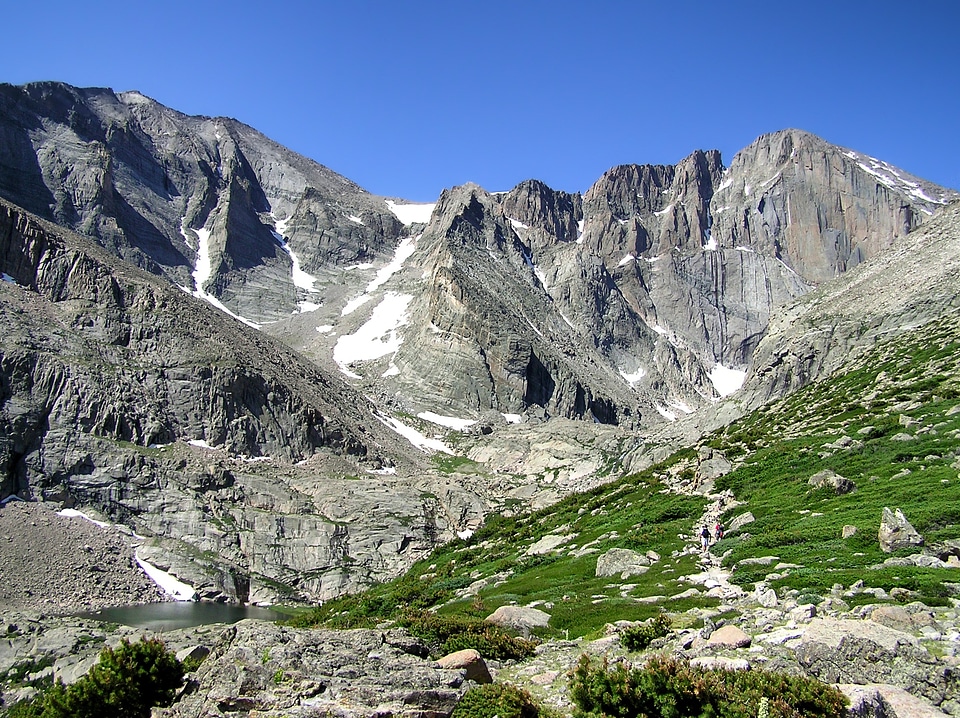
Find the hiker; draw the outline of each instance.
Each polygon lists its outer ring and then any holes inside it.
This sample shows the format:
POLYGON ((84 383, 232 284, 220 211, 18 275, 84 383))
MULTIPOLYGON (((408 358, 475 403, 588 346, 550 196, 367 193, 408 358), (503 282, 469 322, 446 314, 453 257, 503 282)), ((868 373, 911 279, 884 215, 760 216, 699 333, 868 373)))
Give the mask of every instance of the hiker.
POLYGON ((706 525, 704 525, 699 535, 701 540, 702 552, 709 552, 710 537, 710 533, 706 525))
POLYGON ((724 528, 722 524, 718 521, 715 526, 714 531, 714 543, 715 543, 722 539, 724 534, 724 528))

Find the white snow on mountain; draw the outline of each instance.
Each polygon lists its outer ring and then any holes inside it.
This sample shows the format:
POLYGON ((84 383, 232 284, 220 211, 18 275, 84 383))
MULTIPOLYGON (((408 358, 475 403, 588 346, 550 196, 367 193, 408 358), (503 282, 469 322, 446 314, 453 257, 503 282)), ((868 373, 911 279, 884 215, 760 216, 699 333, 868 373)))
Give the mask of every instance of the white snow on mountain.
POLYGON ((420 418, 435 424, 456 430, 462 431, 477 423, 475 420, 465 419, 440 415, 433 412, 425 411, 417 414, 418 418, 420 418))
MULTIPOLYGON (((193 230, 196 234, 198 239, 197 254, 193 275, 195 288, 191 290, 185 287, 179 287, 187 293, 198 298, 202 299, 223 312, 255 329, 260 329, 260 325, 232 312, 216 297, 203 289, 204 284, 209 280, 212 273, 212 265, 209 242, 211 231, 203 228, 193 230)), ((186 219, 181 225, 181 232, 185 239, 190 243, 187 233, 186 219)))
POLYGON ((408 226, 415 223, 428 223, 435 207, 437 203, 419 204, 400 204, 390 200, 386 200, 387 207, 403 224, 408 226))
POLYGON ((748 372, 729 368, 717 363, 710 372, 709 377, 717 393, 722 397, 728 396, 739 390, 743 385, 748 372))
MULTIPOLYGON (((275 227, 272 232, 280 247, 290 257, 292 266, 291 273, 294 286, 307 292, 315 292, 316 278, 302 270, 299 259, 290 246, 285 235, 289 218, 281 220, 275 220, 275 227)), ((299 312, 306 313, 318 309, 322 305, 308 300, 298 302, 299 312)))
POLYGON ((179 580, 170 574, 160 569, 141 558, 137 555, 136 560, 141 569, 146 573, 148 577, 152 580, 170 596, 175 600, 180 601, 192 601, 197 600, 197 594, 193 587, 179 580))
POLYGON ((352 334, 339 337, 333 351, 333 357, 343 373, 352 378, 362 378, 347 367, 353 362, 374 360, 390 354, 395 354, 402 344, 402 338, 397 330, 407 323, 407 308, 413 296, 391 292, 387 292, 372 313, 369 320, 352 334))
POLYGON ((441 452, 449 454, 453 454, 453 452, 448 446, 438 439, 430 439, 414 428, 407 425, 395 418, 378 414, 374 414, 380 421, 411 443, 414 447, 426 452, 441 452))

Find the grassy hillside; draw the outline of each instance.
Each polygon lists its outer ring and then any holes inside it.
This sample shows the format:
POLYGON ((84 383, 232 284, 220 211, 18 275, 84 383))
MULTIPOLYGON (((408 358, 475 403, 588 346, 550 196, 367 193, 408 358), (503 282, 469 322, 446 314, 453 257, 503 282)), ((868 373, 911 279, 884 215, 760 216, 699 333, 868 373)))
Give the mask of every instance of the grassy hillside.
MULTIPOLYGON (((712 549, 732 572, 731 580, 750 590, 755 581, 765 580, 779 592, 817 601, 836 584, 908 590, 911 596, 937 605, 955 590, 956 570, 880 564, 890 556, 880 551, 877 535, 882 507, 900 508, 929 544, 960 538, 960 485, 957 456, 960 450, 960 328, 952 315, 875 346, 864 361, 758 411, 701 441, 735 462, 733 471, 717 481, 717 491, 729 489, 742 504, 726 513, 725 522, 749 510, 756 520, 729 534, 712 549), (856 483, 855 491, 843 495, 809 485, 809 477, 827 468, 856 483), (771 555, 790 566, 777 569, 738 562, 771 555), (840 538, 844 525, 858 528, 852 538, 840 538)), ((699 571, 697 555, 686 548, 707 502, 706 497, 673 493, 666 485, 697 470, 697 451, 693 448, 678 452, 661 464, 533 513, 511 518, 494 516, 473 537, 441 547, 402 578, 327 604, 300 619, 305 624, 361 625, 399 616, 409 609, 428 609, 463 617, 483 617, 504 604, 535 605, 552 615, 543 637, 596 635, 607 621, 645 619, 663 608, 676 615, 693 608, 715 606, 718 600, 689 590, 691 584, 679 579, 699 571), (656 552, 661 558, 642 576, 597 578, 595 572, 598 554, 615 547, 656 552), (544 537, 553 537, 556 547, 538 544, 544 537)), ((868 593, 862 600, 879 600, 868 593)))

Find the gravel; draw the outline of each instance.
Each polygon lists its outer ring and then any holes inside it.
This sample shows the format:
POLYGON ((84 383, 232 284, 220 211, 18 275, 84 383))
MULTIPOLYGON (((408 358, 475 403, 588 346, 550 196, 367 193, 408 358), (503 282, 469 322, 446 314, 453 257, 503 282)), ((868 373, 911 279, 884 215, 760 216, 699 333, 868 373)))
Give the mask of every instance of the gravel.
POLYGON ((68 613, 128 604, 165 601, 162 591, 144 574, 135 561, 135 550, 140 541, 113 527, 103 528, 83 518, 59 516, 56 511, 59 507, 53 504, 10 501, 0 509, 0 604, 4 611, 33 610, 51 613, 68 613))

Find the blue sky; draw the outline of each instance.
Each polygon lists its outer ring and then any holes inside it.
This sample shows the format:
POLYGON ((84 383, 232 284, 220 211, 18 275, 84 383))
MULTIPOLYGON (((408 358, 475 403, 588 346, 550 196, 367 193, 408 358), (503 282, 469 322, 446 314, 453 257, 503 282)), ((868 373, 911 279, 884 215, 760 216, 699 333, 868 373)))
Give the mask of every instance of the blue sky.
POLYGON ((136 89, 183 113, 232 116, 378 194, 432 202, 443 188, 473 180, 490 190, 504 190, 531 176, 566 191, 584 191, 609 167, 624 163, 675 163, 695 149, 721 149, 725 163, 762 133, 794 126, 877 157, 939 184, 960 189, 960 4, 954 0, 714 1, 486 2, 277 0, 273 3, 182 1, 107 2, 13 2, 5 9, 4 40, 0 45, 0 81, 60 80, 76 85, 136 89))

